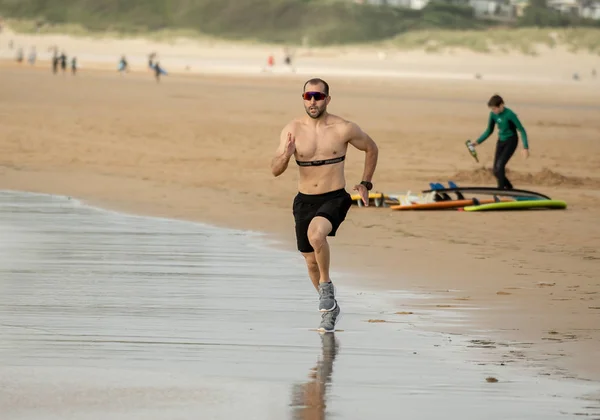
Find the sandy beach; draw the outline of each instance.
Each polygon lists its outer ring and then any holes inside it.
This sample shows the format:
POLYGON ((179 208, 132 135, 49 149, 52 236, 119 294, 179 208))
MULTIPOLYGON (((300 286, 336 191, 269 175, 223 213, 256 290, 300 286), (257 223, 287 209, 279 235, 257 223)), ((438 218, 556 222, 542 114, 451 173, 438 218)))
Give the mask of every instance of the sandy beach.
MULTIPOLYGON (((465 152, 464 141, 483 133, 487 119, 486 100, 499 92, 520 117, 530 136, 531 158, 525 161, 518 152, 509 164, 509 176, 515 187, 534 190, 568 202, 568 210, 473 214, 462 212, 394 212, 385 208, 353 208, 332 244, 332 268, 352 275, 333 279, 342 289, 345 282, 379 290, 402 290, 434 295, 436 299, 397 308, 398 312, 443 311, 463 310, 469 314, 459 324, 431 324, 428 329, 455 334, 474 334, 485 338, 501 355, 504 342, 521 348, 515 363, 533 364, 550 376, 600 380, 600 224, 600 80, 586 77, 574 82, 570 76, 576 71, 587 74, 599 57, 554 52, 537 58, 515 56, 489 57, 472 55, 436 56, 415 52, 380 61, 368 59, 360 50, 334 59, 313 57, 297 61, 297 73, 266 74, 259 71, 269 49, 221 50, 214 60, 230 59, 224 67, 235 69, 241 61, 246 73, 219 75, 217 71, 185 71, 185 53, 163 45, 138 47, 139 66, 123 77, 116 72, 116 62, 129 44, 114 41, 108 52, 106 45, 63 37, 59 39, 67 52, 77 49, 89 53, 78 76, 52 74, 44 56, 35 67, 4 60, 0 72, 0 188, 67 195, 107 208, 269 233, 277 249, 295 250, 291 204, 296 191, 297 176, 295 163, 279 178, 273 178, 268 167, 283 125, 304 112, 299 93, 307 76, 324 76, 331 85, 331 112, 356 122, 379 143, 380 158, 374 181, 377 192, 422 191, 432 182, 454 181, 462 185, 495 186, 490 171, 496 137, 489 138, 479 149, 479 165, 465 152), (160 55, 173 58, 173 72, 158 85, 142 64, 147 47, 161 48, 160 55), (483 79, 472 77, 479 70, 483 79)), ((362 153, 350 149, 346 160, 347 190, 360 180, 363 167, 362 153)), ((210 62, 210 51, 201 57, 192 50, 187 54, 210 62)), ((3 58, 7 58, 6 39, 2 38, 3 58)), ((57 40, 45 38, 37 43, 50 45, 57 40)))

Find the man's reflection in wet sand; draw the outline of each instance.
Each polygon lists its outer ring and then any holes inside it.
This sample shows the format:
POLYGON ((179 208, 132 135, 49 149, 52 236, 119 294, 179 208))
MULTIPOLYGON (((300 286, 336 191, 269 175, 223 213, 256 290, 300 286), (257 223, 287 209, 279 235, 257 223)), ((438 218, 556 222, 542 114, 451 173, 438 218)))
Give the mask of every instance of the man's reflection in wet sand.
POLYGON ((326 417, 325 413, 326 407, 326 388, 330 381, 333 368, 333 363, 337 353, 339 345, 335 337, 334 333, 321 334, 322 346, 322 353, 316 366, 312 368, 309 374, 311 380, 305 383, 293 385, 292 394, 292 420, 324 420, 326 417))

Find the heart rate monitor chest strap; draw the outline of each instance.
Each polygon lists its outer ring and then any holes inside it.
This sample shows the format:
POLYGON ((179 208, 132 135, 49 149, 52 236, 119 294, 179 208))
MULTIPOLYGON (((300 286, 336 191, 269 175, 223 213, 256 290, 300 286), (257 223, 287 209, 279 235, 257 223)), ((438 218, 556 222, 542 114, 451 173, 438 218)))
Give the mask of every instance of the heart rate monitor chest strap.
POLYGON ((319 166, 327 164, 332 164, 341 162, 345 160, 345 156, 346 155, 335 158, 323 160, 307 161, 301 161, 295 160, 299 167, 300 166, 319 166))

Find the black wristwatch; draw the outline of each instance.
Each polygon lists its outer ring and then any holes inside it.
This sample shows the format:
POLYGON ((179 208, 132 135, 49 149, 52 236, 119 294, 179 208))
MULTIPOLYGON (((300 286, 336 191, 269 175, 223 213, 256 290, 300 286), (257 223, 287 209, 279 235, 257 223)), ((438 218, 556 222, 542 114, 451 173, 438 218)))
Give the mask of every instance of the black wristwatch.
POLYGON ((371 182, 367 181, 361 181, 361 183, 360 184, 365 186, 368 191, 372 190, 373 186, 373 184, 371 182))

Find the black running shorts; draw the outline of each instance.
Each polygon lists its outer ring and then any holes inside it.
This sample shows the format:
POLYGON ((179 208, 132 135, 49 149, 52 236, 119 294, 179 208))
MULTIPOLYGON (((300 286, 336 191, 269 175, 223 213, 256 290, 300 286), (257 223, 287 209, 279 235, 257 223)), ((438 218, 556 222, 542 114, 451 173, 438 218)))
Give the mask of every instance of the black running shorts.
POLYGON ((333 227, 328 236, 335 236, 336 232, 340 225, 345 219, 346 215, 352 204, 351 196, 347 193, 345 189, 338 190, 325 193, 312 195, 304 194, 299 192, 294 199, 293 204, 293 213, 295 221, 295 227, 298 251, 307 253, 315 251, 308 240, 308 227, 313 218, 320 215, 330 221, 333 227))

